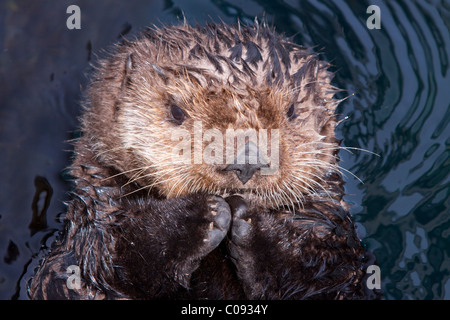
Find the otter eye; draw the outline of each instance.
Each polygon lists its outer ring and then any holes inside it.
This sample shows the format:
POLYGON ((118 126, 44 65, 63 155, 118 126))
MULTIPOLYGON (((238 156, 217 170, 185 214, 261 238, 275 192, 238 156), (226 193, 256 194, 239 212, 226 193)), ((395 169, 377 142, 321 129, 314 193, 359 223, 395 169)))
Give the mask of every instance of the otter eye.
POLYGON ((289 120, 291 120, 295 118, 296 118, 295 110, 295 106, 293 103, 289 108, 287 112, 286 111, 286 116, 287 116, 289 120))
POLYGON ((181 125, 184 121, 186 118, 186 116, 183 110, 179 107, 175 105, 172 105, 170 109, 170 113, 172 118, 176 124, 181 125))

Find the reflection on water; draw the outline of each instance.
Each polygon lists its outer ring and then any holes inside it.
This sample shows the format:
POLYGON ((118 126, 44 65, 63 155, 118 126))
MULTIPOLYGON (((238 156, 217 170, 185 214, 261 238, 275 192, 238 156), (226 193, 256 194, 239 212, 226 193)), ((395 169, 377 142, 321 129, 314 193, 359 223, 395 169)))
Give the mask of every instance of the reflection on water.
POLYGON ((43 1, 24 4, 20 1, 11 0, 0 3, 0 102, 0 145, 2 153, 0 207, 0 299, 26 299, 25 284, 37 263, 39 249, 50 245, 61 225, 57 217, 65 212, 63 202, 70 187, 63 170, 70 163, 70 144, 65 141, 74 138, 79 112, 80 88, 85 86, 89 63, 100 50, 125 35, 131 36, 147 25, 177 22, 183 11, 189 22, 203 23, 211 19, 233 23, 237 18, 246 22, 263 15, 281 32, 294 36, 294 40, 306 46, 313 46, 333 63, 336 72, 335 85, 347 90, 341 97, 350 96, 338 109, 343 120, 338 133, 346 146, 366 149, 377 153, 379 157, 365 152, 341 153, 343 166, 363 180, 363 185, 350 175, 346 178, 347 201, 354 204, 352 211, 364 242, 375 254, 381 268, 383 290, 387 299, 450 299, 450 226, 449 211, 450 177, 450 83, 449 66, 450 38, 450 3, 446 1, 309 1, 291 0, 283 2, 269 1, 136 1, 132 2, 110 1, 105 5, 89 1, 75 1, 81 7, 82 29, 69 31, 65 28, 66 18, 65 10, 73 1, 43 1), (377 4, 381 10, 381 30, 366 28, 367 6, 377 4))

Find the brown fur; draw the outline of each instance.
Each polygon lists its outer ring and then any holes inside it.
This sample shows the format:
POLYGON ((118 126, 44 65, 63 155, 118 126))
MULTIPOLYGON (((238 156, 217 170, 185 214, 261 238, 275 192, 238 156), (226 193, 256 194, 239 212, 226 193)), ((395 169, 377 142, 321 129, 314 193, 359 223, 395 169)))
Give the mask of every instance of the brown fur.
POLYGON ((339 101, 332 99, 337 89, 330 84, 332 75, 314 53, 256 22, 253 27, 218 25, 194 28, 187 25, 167 27, 145 31, 138 39, 118 44, 108 58, 100 61, 86 95, 84 116, 81 121, 83 136, 74 143, 76 156, 71 167, 75 188, 67 216, 66 236, 62 238, 42 265, 30 287, 32 298, 153 298, 162 297, 223 298, 363 298, 363 269, 364 252, 355 233, 353 223, 342 201, 343 191, 337 155, 340 144, 333 133, 338 122, 333 114, 339 101), (223 170, 227 164, 194 164, 174 163, 170 153, 178 142, 172 141, 170 132, 175 128, 187 129, 194 139, 194 121, 201 121, 204 131, 214 128, 223 133, 228 129, 280 129, 279 170, 274 175, 261 175, 258 170, 244 186, 233 172, 223 170), (212 251, 202 250, 207 227, 217 223, 207 212, 215 214, 216 206, 210 195, 225 197, 238 193, 247 206, 242 218, 237 214, 242 203, 229 200, 232 216, 231 226, 248 223, 251 229, 242 239, 235 238, 233 231, 212 251), (80 265, 83 289, 76 292, 64 288, 67 277, 65 270, 68 264, 80 265), (186 120, 179 125, 171 121, 170 108, 174 104, 186 113, 186 120), (291 105, 295 105, 295 116, 289 119, 286 115, 291 105), (169 244, 157 231, 171 239, 169 244), (194 216, 197 222, 188 228, 194 216), (185 237, 190 227, 189 242, 185 237), (181 258, 181 252, 190 254, 181 258))

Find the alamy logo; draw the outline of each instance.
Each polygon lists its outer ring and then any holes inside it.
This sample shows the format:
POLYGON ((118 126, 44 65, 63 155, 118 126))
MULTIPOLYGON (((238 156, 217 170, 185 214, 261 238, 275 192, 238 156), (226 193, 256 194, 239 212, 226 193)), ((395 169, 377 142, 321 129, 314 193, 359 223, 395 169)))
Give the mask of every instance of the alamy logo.
POLYGON ((376 5, 371 5, 367 8, 366 12, 367 14, 371 14, 366 21, 366 25, 368 29, 381 29, 381 12, 380 8, 376 5))
POLYGON ((67 268, 66 273, 70 274, 66 282, 67 288, 73 290, 77 290, 81 289, 81 278, 80 267, 76 265, 71 265, 67 268))
POLYGON ((375 265, 370 265, 369 267, 368 265, 366 272, 371 275, 367 278, 366 283, 367 288, 371 290, 376 289, 381 289, 381 271, 379 266, 375 265))
POLYGON ((193 137, 190 131, 183 129, 174 129, 171 133, 171 140, 177 142, 176 146, 172 149, 172 159, 174 163, 192 164, 190 163, 199 164, 203 163, 210 164, 258 164, 262 175, 269 175, 277 172, 279 164, 279 129, 261 129, 257 130, 253 129, 227 129, 224 136, 220 130, 216 129, 209 129, 203 132, 202 121, 195 121, 193 128, 193 137))
POLYGON ((81 11, 79 6, 75 5, 69 5, 71 6, 67 7, 66 13, 71 15, 67 18, 66 23, 66 25, 69 30, 76 29, 81 29, 81 11))

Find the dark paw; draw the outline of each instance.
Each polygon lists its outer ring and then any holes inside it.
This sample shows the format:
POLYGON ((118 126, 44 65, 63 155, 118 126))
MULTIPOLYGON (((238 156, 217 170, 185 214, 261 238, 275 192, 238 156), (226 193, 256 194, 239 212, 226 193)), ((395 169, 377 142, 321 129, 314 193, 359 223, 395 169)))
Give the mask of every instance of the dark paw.
POLYGON ((208 201, 209 217, 211 220, 208 229, 207 237, 203 240, 206 245, 208 251, 211 251, 217 247, 222 241, 225 237, 228 231, 230 226, 231 216, 231 211, 229 206, 226 201, 222 198, 217 196, 212 196, 208 201))
POLYGON ((232 242, 236 244, 241 244, 249 233, 251 228, 251 218, 246 218, 245 215, 248 207, 245 201, 242 197, 235 195, 226 198, 226 200, 229 205, 231 209, 231 213, 233 218, 232 224, 231 231, 232 242))

